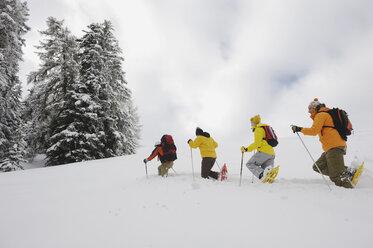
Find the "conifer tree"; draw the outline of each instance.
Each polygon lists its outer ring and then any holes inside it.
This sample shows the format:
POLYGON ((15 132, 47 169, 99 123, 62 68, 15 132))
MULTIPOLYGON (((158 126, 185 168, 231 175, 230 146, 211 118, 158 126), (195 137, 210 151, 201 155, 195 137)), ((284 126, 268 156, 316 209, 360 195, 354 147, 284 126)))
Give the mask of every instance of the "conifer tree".
POLYGON ((133 105, 130 91, 127 87, 122 66, 121 51, 116 40, 113 35, 111 22, 106 21, 101 24, 91 24, 77 46, 76 38, 63 26, 63 22, 50 17, 47 21, 47 30, 41 32, 45 37, 38 47, 38 53, 42 62, 40 69, 30 74, 29 79, 34 85, 26 102, 28 107, 25 116, 32 117, 28 124, 33 130, 28 137, 29 143, 39 152, 45 152, 47 156, 47 165, 55 165, 129 154, 133 154, 137 146, 139 129, 137 112, 133 105))
POLYGON ((66 92, 66 83, 63 74, 63 65, 64 61, 63 46, 63 41, 69 33, 63 26, 63 21, 59 21, 52 17, 47 18, 47 29, 40 32, 44 39, 37 48, 37 53, 41 61, 40 68, 36 71, 29 74, 28 78, 28 82, 33 84, 26 102, 27 109, 26 112, 26 117, 29 118, 29 126, 33 127, 32 132, 29 133, 29 145, 33 145, 32 149, 40 153, 45 153, 48 146, 51 133, 51 122, 62 110, 64 102, 64 96, 66 92))
POLYGON ((28 16, 28 10, 26 2, 22 2, 18 0, 4 0, 0 2, 0 171, 10 171, 18 169, 22 169, 20 162, 23 158, 25 147, 23 139, 23 123, 21 117, 21 112, 22 108, 20 99, 21 97, 21 83, 18 77, 19 67, 19 63, 22 59, 22 46, 26 45, 22 36, 30 29, 26 24, 28 16))
POLYGON ((64 101, 62 110, 52 121, 50 126, 51 132, 51 137, 47 154, 47 165, 57 165, 94 159, 103 157, 101 150, 103 149, 97 137, 97 126, 99 125, 95 111, 96 107, 91 99, 89 85, 82 84, 79 80, 79 65, 77 60, 78 48, 75 37, 71 36, 66 36, 62 43, 63 49, 64 59, 62 71, 66 89, 64 95, 64 101))
POLYGON ((138 119, 137 114, 132 102, 131 93, 124 78, 125 74, 122 68, 123 59, 121 55, 122 52, 113 34, 113 26, 108 20, 101 24, 91 24, 80 42, 81 52, 80 58, 81 62, 81 82, 86 85, 90 85, 92 89, 92 99, 98 107, 96 111, 99 124, 98 126, 99 130, 97 138, 100 140, 104 157, 110 157, 129 154, 133 154, 137 146, 139 131, 138 119))

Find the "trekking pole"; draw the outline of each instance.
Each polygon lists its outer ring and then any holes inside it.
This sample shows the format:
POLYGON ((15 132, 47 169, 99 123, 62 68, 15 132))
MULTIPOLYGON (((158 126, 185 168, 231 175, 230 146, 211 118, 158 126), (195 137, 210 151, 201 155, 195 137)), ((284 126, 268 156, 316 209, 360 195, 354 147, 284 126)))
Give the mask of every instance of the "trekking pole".
POLYGON ((297 133, 297 134, 303 145, 311 158, 314 163, 314 164, 318 170, 322 177, 324 181, 330 190, 330 191, 332 190, 330 186, 325 178, 317 164, 311 154, 303 141, 298 132, 297 133))
POLYGON ((192 147, 191 149, 190 147, 191 155, 191 159, 192 167, 193 181, 195 179, 194 172, 193 159, 192 147))
POLYGON ((221 169, 217 161, 218 160, 215 161, 219 169, 220 172, 221 170, 221 169))
POLYGON ((145 163, 146 177, 148 180, 148 174, 147 167, 147 163, 145 163))
POLYGON ((173 167, 170 168, 174 171, 174 173, 176 174, 177 176, 177 174, 173 167))
POLYGON ((240 179, 239 186, 241 186, 242 176, 243 162, 244 152, 242 152, 241 164, 240 173, 240 179))

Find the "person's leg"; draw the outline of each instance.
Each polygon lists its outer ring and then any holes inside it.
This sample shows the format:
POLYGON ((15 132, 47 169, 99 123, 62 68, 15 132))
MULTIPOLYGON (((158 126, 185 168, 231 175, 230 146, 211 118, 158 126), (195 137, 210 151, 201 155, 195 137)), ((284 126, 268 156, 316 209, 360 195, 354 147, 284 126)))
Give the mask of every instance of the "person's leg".
POLYGON ((353 188, 352 184, 351 183, 348 179, 347 167, 345 166, 344 161, 345 147, 337 147, 330 149, 326 154, 326 158, 329 172, 329 176, 331 180, 335 183, 335 185, 347 188, 353 188))
POLYGON ((173 163, 174 162, 166 162, 162 164, 158 167, 159 175, 163 177, 168 175, 168 170, 172 167, 173 163))
MULTIPOLYGON (((320 170, 323 175, 325 175, 329 176, 328 166, 327 165, 326 154, 327 153, 323 152, 320 157, 316 162, 316 163, 320 170)), ((320 173, 318 169, 314 163, 312 168, 315 172, 320 173)))
POLYGON ((246 164, 247 167, 258 179, 264 170, 262 167, 263 164, 267 161, 273 157, 274 160, 274 156, 262 152, 258 152, 254 154, 246 164))
POLYGON ((261 166, 263 170, 263 173, 262 178, 266 177, 266 176, 274 167, 274 162, 275 156, 273 155, 268 154, 268 158, 261 166))
POLYGON ((266 154, 268 155, 268 159, 264 161, 262 165, 260 166, 264 169, 267 169, 265 168, 269 167, 273 168, 274 166, 274 161, 275 157, 274 155, 266 154))
POLYGON ((201 168, 201 177, 204 178, 208 178, 210 169, 211 169, 210 165, 210 161, 209 158, 205 158, 207 157, 203 158, 202 157, 201 168))
POLYGON ((173 162, 169 162, 165 164, 166 175, 168 175, 169 168, 170 170, 173 166, 173 162))
POLYGON ((211 169, 213 166, 216 160, 216 158, 205 157, 202 159, 201 176, 203 178, 209 178, 210 176, 216 179, 218 178, 218 173, 216 172, 212 172, 211 174, 211 169))
POLYGON ((216 158, 212 158, 214 159, 211 161, 211 168, 209 173, 209 177, 213 178, 217 180, 219 177, 220 173, 215 171, 213 171, 211 170, 214 165, 216 161, 216 158))

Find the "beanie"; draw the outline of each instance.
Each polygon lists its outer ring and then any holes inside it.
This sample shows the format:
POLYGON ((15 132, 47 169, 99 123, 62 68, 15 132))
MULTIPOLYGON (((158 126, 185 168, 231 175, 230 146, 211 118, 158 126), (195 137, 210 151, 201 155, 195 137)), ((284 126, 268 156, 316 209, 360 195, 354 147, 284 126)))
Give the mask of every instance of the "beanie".
POLYGON ((312 106, 317 106, 321 104, 318 99, 319 98, 315 98, 312 102, 311 101, 309 105, 312 106))
POLYGON ((261 122, 261 119, 259 115, 257 115, 253 117, 250 119, 251 122, 257 125, 258 124, 261 122))
POLYGON ((197 127, 196 130, 196 136, 201 135, 203 134, 203 130, 201 128, 197 127))

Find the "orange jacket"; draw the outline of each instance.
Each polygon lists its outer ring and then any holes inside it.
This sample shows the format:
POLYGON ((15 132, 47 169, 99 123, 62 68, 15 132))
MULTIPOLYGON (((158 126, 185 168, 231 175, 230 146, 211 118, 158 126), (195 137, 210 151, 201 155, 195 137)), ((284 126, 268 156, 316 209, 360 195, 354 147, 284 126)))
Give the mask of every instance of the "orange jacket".
POLYGON ((322 144, 322 149, 326 152, 332 148, 340 146, 346 147, 346 142, 341 137, 336 129, 330 128, 335 126, 334 125, 332 117, 327 113, 321 111, 327 111, 331 109, 323 107, 316 113, 312 113, 311 117, 314 121, 311 128, 302 128, 301 131, 304 135, 310 135, 314 136, 319 135, 319 139, 322 144), (324 127, 326 126, 331 126, 331 127, 324 127))
POLYGON ((153 151, 151 155, 146 159, 149 161, 151 161, 154 157, 158 155, 158 157, 162 156, 164 155, 163 150, 161 146, 157 146, 153 151))

